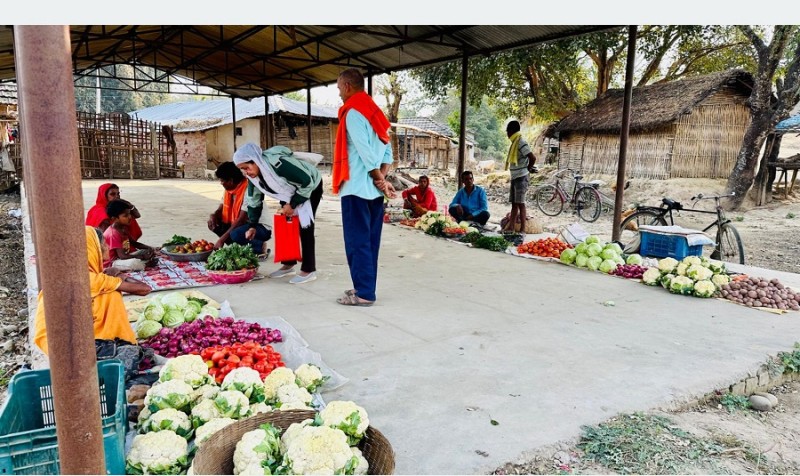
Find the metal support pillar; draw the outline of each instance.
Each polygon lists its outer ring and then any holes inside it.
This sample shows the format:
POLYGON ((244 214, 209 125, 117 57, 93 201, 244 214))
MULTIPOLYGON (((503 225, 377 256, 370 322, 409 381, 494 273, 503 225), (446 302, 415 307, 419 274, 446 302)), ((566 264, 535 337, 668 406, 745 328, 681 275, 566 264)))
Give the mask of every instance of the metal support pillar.
POLYGON ((312 153, 312 124, 311 101, 311 90, 309 86, 307 89, 307 142, 308 146, 307 151, 312 153))
POLYGON ((46 318, 55 418, 60 461, 60 473, 65 474, 106 474, 105 462, 89 281, 82 207, 64 205, 83 203, 82 194, 70 42, 68 26, 14 26, 14 41, 17 79, 23 108, 21 121, 25 129, 25 179, 36 229, 35 246, 40 280, 47 306, 46 318))
POLYGON ((237 122, 236 115, 235 98, 231 97, 232 122, 233 142, 233 152, 235 153, 237 149, 236 137, 236 126, 237 122))
POLYGON ((265 136, 264 149, 270 148, 271 140, 271 132, 269 110, 269 97, 268 92, 264 89, 265 114, 265 136))
POLYGON ((619 240, 624 189, 626 173, 626 160, 627 148, 630 125, 630 110, 631 106, 634 70, 634 63, 636 47, 637 25, 629 26, 625 83, 620 141, 620 148, 618 165, 612 235, 612 240, 619 240))
POLYGON ((466 126, 467 104, 467 89, 468 61, 469 57, 465 54, 462 58, 461 99, 460 120, 459 143, 459 153, 456 173, 458 186, 459 190, 463 184, 461 176, 464 171, 464 167, 466 158, 466 126))

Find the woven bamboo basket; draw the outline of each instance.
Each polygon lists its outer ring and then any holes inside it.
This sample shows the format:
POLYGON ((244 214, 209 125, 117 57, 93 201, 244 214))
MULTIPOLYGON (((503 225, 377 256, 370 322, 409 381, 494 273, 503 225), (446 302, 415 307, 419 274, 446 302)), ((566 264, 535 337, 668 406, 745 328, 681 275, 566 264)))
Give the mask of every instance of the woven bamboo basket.
MULTIPOLYGON (((241 439, 244 433, 257 429, 265 423, 270 423, 283 431, 293 423, 299 423, 306 419, 313 419, 316 412, 309 410, 289 410, 261 413, 227 426, 215 433, 200 446, 193 460, 194 474, 199 475, 233 475, 233 455, 237 444, 241 439)), ((395 466, 395 455, 389 442, 381 432, 370 425, 367 430, 364 437, 358 446, 369 463, 369 474, 373 475, 386 474, 393 474, 395 466)))

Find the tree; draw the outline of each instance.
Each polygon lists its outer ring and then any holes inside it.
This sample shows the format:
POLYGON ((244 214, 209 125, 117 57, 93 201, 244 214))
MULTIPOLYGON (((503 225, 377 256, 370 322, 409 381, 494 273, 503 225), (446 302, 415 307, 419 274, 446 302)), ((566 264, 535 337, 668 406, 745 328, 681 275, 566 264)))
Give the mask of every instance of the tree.
MULTIPOLYGON (((386 103, 388 121, 392 123, 398 123, 400 107, 403 97, 407 92, 406 88, 402 85, 401 73, 391 73, 381 81, 379 81, 378 92, 384 96, 386 103)), ((396 127, 393 126, 392 143, 392 149, 397 155, 399 150, 399 139, 396 132, 396 127)))
POLYGON ((790 111, 800 100, 800 42, 797 43, 788 58, 783 58, 787 45, 798 41, 794 36, 799 27, 790 25, 778 25, 773 27, 770 43, 766 43, 762 34, 748 26, 737 26, 751 43, 757 62, 757 69, 754 75, 754 85, 749 100, 751 115, 751 121, 745 131, 743 142, 727 185, 727 190, 736 194, 731 200, 733 208, 738 208, 742 203, 746 194, 753 184, 758 155, 767 135, 779 121, 787 117, 790 111), (773 101, 773 84, 775 84, 777 99, 773 101), (782 63, 788 63, 784 71, 781 70, 782 63))
MULTIPOLYGON (((473 133, 477 148, 484 154, 494 159, 502 158, 505 153, 506 145, 506 137, 503 122, 499 119, 497 110, 483 100, 479 106, 468 106, 467 113, 467 129, 473 133)), ((443 111, 448 111, 446 120, 451 129, 458 135, 460 131, 460 107, 458 107, 458 98, 452 96, 449 101, 442 106, 443 111)))
POLYGON ((167 84, 148 84, 149 92, 133 91, 130 86, 134 80, 144 82, 156 75, 157 71, 152 68, 139 67, 135 68, 128 65, 117 65, 113 67, 99 68, 97 76, 86 76, 78 77, 75 81, 75 97, 77 110, 85 112, 129 112, 164 103, 170 101, 167 84), (100 111, 97 110, 97 87, 98 77, 100 85, 100 111), (126 79, 116 79, 109 76, 115 72, 120 77, 126 79))

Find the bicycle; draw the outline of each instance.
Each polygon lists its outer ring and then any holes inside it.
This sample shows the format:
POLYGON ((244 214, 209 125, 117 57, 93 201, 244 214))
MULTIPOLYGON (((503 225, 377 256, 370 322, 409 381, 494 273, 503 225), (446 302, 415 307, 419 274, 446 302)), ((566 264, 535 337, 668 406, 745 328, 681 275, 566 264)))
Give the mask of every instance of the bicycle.
POLYGON ((572 207, 580 218, 588 222, 593 222, 597 220, 601 213, 602 200, 596 184, 580 182, 583 177, 578 173, 570 169, 565 169, 554 174, 555 183, 542 185, 536 189, 534 198, 537 206, 545 215, 556 216, 563 212, 566 203, 572 207), (566 180, 566 174, 571 174, 574 182, 571 193, 567 191, 562 182, 566 180))
POLYGON ((620 225, 620 242, 624 250, 638 238, 639 226, 644 225, 665 226, 674 224, 673 210, 716 215, 716 219, 702 230, 704 233, 716 228, 715 248, 711 253, 711 258, 722 261, 745 263, 743 244, 738 231, 726 216, 719 199, 734 196, 734 192, 727 195, 706 196, 699 194, 691 198, 693 208, 684 208, 680 202, 664 197, 660 207, 650 206, 638 206, 633 213, 623 219, 620 225), (715 210, 711 211, 694 208, 699 200, 715 200, 715 210))

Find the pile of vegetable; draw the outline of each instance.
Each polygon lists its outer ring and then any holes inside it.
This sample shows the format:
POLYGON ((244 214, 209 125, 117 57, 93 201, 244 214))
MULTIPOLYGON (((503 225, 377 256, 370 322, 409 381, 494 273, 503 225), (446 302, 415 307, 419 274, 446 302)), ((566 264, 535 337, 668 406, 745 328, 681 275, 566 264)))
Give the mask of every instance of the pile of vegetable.
POLYGON ((369 418, 365 409, 350 401, 332 401, 312 419, 292 424, 282 434, 279 429, 268 423, 255 430, 245 433, 237 444, 233 456, 234 474, 332 474, 359 475, 368 473, 369 465, 358 446, 369 425, 369 418))
POLYGON ((464 236, 459 239, 460 242, 472 244, 476 241, 481 237, 484 235, 478 231, 473 231, 466 233, 464 236))
POLYGON ((182 292, 172 292, 151 298, 133 327, 139 339, 148 339, 158 334, 164 328, 174 328, 186 323, 190 323, 199 317, 209 316, 213 318, 219 317, 219 309, 209 305, 207 300, 191 297, 186 297, 182 292))
POLYGON ((778 279, 774 278, 770 280, 756 277, 744 277, 744 279, 733 281, 721 287, 721 297, 749 307, 762 307, 783 310, 800 310, 800 293, 795 292, 781 284, 778 279))
POLYGON ((241 245, 236 243, 232 243, 226 245, 212 253, 207 260, 206 269, 214 271, 235 271, 243 269, 258 267, 258 258, 250 245, 241 245))
POLYGON ((616 276, 620 276, 629 279, 641 279, 647 269, 646 267, 636 264, 620 264, 613 270, 609 273, 616 276))
POLYGON ((161 246, 180 245, 191 243, 191 238, 187 237, 175 234, 161 246))
POLYGON ((420 229, 427 234, 435 236, 443 236, 446 229, 450 229, 459 228, 464 230, 464 234, 473 231, 477 231, 476 229, 469 226, 469 222, 464 221, 460 223, 456 222, 450 215, 446 215, 440 212, 432 211, 428 211, 416 221, 415 228, 420 229))
POLYGON ((166 357, 174 357, 180 354, 195 353, 199 352, 206 348, 218 345, 224 346, 251 341, 262 346, 268 345, 275 342, 282 342, 282 335, 280 330, 260 326, 259 324, 234 319, 229 317, 215 319, 209 318, 197 319, 174 328, 162 328, 155 335, 140 343, 144 347, 150 347, 159 355, 166 357))
POLYGON ((214 244, 202 239, 203 240, 198 240, 188 243, 180 244, 174 248, 171 252, 181 254, 187 253, 186 254, 200 253, 213 250, 214 244))
POLYGON ((657 267, 648 268, 643 274, 642 279, 645 284, 653 286, 660 285, 675 294, 689 295, 706 298, 714 296, 722 287, 730 282, 730 278, 727 273, 723 262, 709 259, 705 257, 689 256, 680 261, 673 258, 665 258, 658 261, 657 267))
POLYGON ((558 258, 565 249, 572 248, 572 246, 557 238, 546 238, 518 245, 517 249, 518 253, 528 253, 536 256, 558 258))
POLYGON ((199 354, 208 367, 208 372, 219 384, 235 368, 245 367, 255 369, 262 380, 275 368, 285 366, 281 358, 281 354, 277 352, 269 345, 262 346, 255 342, 249 341, 244 343, 236 343, 232 345, 220 345, 204 348, 199 354))
POLYGON ((454 226, 456 227, 445 227, 443 231, 444 235, 465 235, 466 233, 466 228, 463 228, 459 226, 454 226))
POLYGON ((420 220, 417 218, 408 218, 404 219, 400 219, 399 224, 411 227, 415 227, 417 223, 420 220))
POLYGON ((616 269, 618 265, 629 264, 642 265, 642 259, 640 255, 636 254, 629 255, 627 259, 623 259, 621 247, 616 243, 608 243, 602 242, 596 235, 589 235, 583 243, 579 243, 574 249, 567 248, 561 252, 560 261, 566 264, 573 264, 578 267, 606 273, 610 273, 616 269))
POLYGON ((488 236, 480 235, 472 244, 473 247, 487 249, 491 251, 497 251, 501 252, 506 250, 510 246, 510 242, 501 236, 488 236))
MULTIPOLYGON (((126 457, 126 474, 186 474, 194 454, 190 442, 199 447, 215 432, 236 421, 259 413, 289 409, 313 409, 312 394, 325 379, 317 366, 303 363, 295 372, 282 366, 262 380, 257 371, 249 368, 238 368, 232 371, 218 384, 208 374, 206 364, 199 355, 184 355, 168 361, 159 374, 159 381, 148 390, 136 427, 138 432, 126 457)), ((336 420, 337 413, 325 420, 339 425, 351 424, 354 435, 358 435, 361 420, 336 420)))

